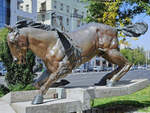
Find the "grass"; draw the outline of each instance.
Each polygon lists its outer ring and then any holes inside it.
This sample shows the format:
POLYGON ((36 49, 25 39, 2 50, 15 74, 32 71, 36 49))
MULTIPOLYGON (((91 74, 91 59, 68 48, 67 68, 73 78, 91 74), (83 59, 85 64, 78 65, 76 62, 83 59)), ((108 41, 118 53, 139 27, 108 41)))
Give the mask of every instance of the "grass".
POLYGON ((18 83, 18 84, 10 86, 8 88, 3 85, 0 85, 0 97, 2 97, 3 96, 11 91, 11 92, 20 91, 25 91, 32 90, 36 90, 36 88, 30 84, 26 86, 23 85, 18 83))
POLYGON ((93 107, 103 108, 107 107, 108 109, 108 107, 121 106, 130 106, 135 107, 138 111, 143 112, 150 112, 150 86, 146 88, 135 93, 129 95, 123 96, 114 97, 104 98, 98 99, 94 99, 91 103, 93 107))

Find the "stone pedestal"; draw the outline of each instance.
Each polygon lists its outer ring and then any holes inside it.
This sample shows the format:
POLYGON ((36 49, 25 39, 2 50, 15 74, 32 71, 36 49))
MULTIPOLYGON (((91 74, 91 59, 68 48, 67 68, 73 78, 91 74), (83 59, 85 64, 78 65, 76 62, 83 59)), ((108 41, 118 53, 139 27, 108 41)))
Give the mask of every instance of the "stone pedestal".
POLYGON ((81 107, 81 103, 80 101, 65 99, 48 99, 50 100, 45 100, 43 104, 36 105, 32 105, 31 102, 31 101, 24 102, 20 102, 14 103, 13 102, 12 107, 16 112, 17 113, 65 113, 80 112, 82 111, 80 105, 81 107))
POLYGON ((0 99, 0 113, 68 113, 75 112, 80 113, 85 110, 87 110, 91 108, 91 104, 90 103, 92 99, 97 98, 101 98, 115 96, 120 96, 130 94, 142 89, 146 87, 150 84, 150 81, 146 79, 136 79, 138 80, 125 81, 121 81, 117 83, 115 87, 98 86, 82 88, 50 88, 47 93, 44 97, 44 103, 42 104, 36 105, 32 105, 31 102, 35 95, 38 94, 38 90, 30 91, 26 91, 12 92, 6 95, 0 99), (57 99, 56 97, 57 94, 57 99))

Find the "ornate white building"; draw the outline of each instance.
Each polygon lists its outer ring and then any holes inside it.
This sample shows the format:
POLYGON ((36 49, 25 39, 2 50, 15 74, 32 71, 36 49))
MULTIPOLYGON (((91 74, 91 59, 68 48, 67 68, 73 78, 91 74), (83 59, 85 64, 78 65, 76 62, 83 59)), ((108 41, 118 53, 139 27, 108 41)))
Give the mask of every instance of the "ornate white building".
POLYGON ((59 29, 63 31, 72 31, 84 24, 86 23, 83 20, 86 16, 87 9, 84 7, 88 4, 84 2, 80 2, 80 0, 38 0, 37 11, 38 9, 38 21, 39 21, 45 24, 52 25, 54 27, 59 29))
POLYGON ((34 22, 37 18, 37 0, 10 0, 10 25, 12 26, 18 21, 22 19, 34 20, 34 22))

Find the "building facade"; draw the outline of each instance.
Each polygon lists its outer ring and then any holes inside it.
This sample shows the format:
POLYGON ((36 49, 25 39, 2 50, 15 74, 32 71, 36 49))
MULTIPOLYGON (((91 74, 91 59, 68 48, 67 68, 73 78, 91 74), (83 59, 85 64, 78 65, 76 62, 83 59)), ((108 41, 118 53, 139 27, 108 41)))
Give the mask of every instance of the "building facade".
POLYGON ((37 17, 37 0, 11 0, 10 5, 11 12, 10 25, 12 26, 18 21, 23 19, 32 20, 36 21, 37 17))
POLYGON ((56 28, 67 32, 72 31, 84 24, 86 23, 83 20, 86 16, 87 9, 84 7, 88 4, 84 2, 80 2, 80 0, 38 0, 37 11, 38 9, 38 16, 37 20, 45 24, 51 25, 56 28))
POLYGON ((4 27, 5 24, 10 24, 10 0, 0 0, 0 28, 4 27))
POLYGON ((24 19, 32 20, 36 20, 37 18, 37 0, 0 0, 0 28, 4 27, 5 24, 13 26, 18 21, 24 19))

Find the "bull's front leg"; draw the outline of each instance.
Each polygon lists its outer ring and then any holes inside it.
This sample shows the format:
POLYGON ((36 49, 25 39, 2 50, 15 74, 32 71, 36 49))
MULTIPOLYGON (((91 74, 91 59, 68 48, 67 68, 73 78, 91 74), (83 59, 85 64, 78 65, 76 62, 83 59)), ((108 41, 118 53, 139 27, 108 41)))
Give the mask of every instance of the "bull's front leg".
POLYGON ((59 62, 59 66, 56 72, 52 73, 51 74, 46 82, 47 83, 43 83, 45 84, 40 88, 39 94, 37 95, 36 96, 32 102, 32 104, 42 104, 43 102, 43 95, 45 95, 51 85, 57 81, 57 80, 66 76, 66 74, 70 73, 72 70, 70 68, 69 64, 63 61, 61 62, 59 62))
POLYGON ((36 80, 33 84, 34 87, 38 89, 40 89, 40 88, 47 80, 50 75, 50 71, 49 73, 47 69, 43 72, 42 73, 38 79, 36 79, 36 80))

